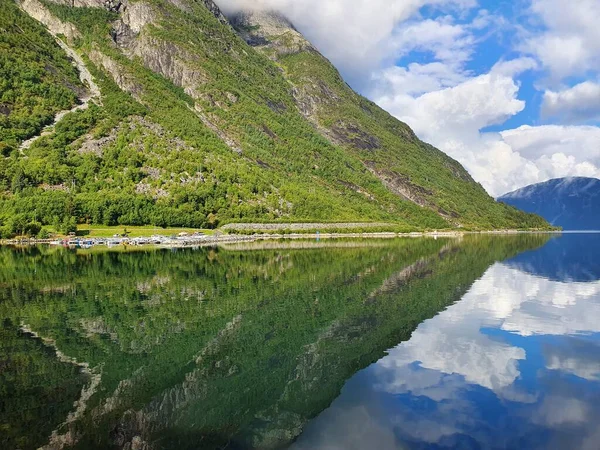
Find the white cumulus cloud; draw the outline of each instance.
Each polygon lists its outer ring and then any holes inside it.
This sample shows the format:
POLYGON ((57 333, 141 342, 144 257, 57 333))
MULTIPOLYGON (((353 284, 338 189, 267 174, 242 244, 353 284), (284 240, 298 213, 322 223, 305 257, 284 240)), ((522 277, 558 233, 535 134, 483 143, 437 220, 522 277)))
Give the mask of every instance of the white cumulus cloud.
POLYGON ((524 109, 526 103, 518 98, 520 88, 515 79, 522 71, 537 68, 536 62, 529 57, 496 63, 489 73, 470 78, 441 63, 431 67, 412 64, 407 68, 392 67, 383 71, 375 77, 373 96, 380 105, 411 126, 420 137, 436 146, 464 164, 473 176, 495 197, 526 185, 566 176, 583 176, 600 177, 600 128, 593 126, 524 126, 499 133, 484 132, 487 127, 501 124, 524 109))
POLYGON ((600 118, 600 84, 590 81, 586 81, 569 88, 556 92, 548 89, 544 94, 544 99, 542 107, 542 113, 547 117, 557 117, 569 122, 584 122, 594 120, 600 118))
POLYGON ((600 16, 600 3, 596 0, 579 0, 566 3, 562 0, 533 0, 531 4, 531 11, 541 27, 541 32, 531 32, 523 47, 537 56, 545 67, 549 69, 551 76, 554 80, 559 80, 572 75, 580 75, 591 70, 600 71, 600 28, 597 21, 600 16))

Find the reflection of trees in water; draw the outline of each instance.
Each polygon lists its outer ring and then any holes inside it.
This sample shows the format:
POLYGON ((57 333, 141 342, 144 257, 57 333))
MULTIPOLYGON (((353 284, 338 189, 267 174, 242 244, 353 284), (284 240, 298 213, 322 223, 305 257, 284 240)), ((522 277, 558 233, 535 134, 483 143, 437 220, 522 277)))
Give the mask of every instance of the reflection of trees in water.
MULTIPOLYGON (((276 447, 294 439, 307 421, 329 405, 351 374, 382 357, 385 350, 408 338, 418 324, 457 300, 490 264, 543 244, 543 237, 521 236, 457 240, 397 240, 371 246, 304 250, 278 249, 250 251, 222 250, 76 253, 63 250, 33 249, 20 250, 0 249, 0 296, 0 314, 10 330, 23 321, 40 335, 54 340, 61 352, 101 372, 100 388, 90 400, 84 417, 59 432, 75 439, 81 448, 103 448, 109 443, 123 448, 151 443, 161 436, 160 447, 176 448, 223 446, 230 441, 240 446, 276 447)), ((62 396, 60 413, 46 423, 57 427, 71 409, 75 397, 62 396)), ((2 417, 13 428, 15 436, 26 431, 26 423, 17 415, 2 417)), ((70 374, 69 388, 79 392, 82 381, 70 374)), ((43 444, 47 429, 31 440, 31 447, 43 444)), ((2 354, 21 355, 21 350, 3 346, 2 354)), ((33 421, 39 420, 43 405, 32 409, 33 421)), ((10 398, 19 398, 24 392, 16 387, 10 398)), ((31 383, 27 370, 16 374, 31 383)), ((42 364, 44 359, 32 353, 28 357, 42 364)), ((52 385, 51 375, 47 382, 36 380, 46 388, 52 385)), ((61 365, 51 358, 43 364, 61 365)))

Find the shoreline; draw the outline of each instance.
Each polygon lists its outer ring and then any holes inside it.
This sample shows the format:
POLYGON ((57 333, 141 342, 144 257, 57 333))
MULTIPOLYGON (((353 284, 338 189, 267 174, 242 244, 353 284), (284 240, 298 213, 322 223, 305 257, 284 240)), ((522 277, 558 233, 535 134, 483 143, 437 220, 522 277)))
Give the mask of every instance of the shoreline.
POLYGON ((559 230, 491 230, 487 231, 455 231, 398 233, 392 232, 332 233, 261 233, 244 235, 240 234, 229 234, 177 237, 158 236, 150 238, 98 238, 72 237, 45 239, 6 239, 0 240, 0 246, 19 246, 23 247, 43 245, 50 245, 60 247, 90 248, 103 246, 109 249, 116 247, 134 247, 177 248, 211 246, 222 244, 276 240, 325 240, 348 239, 385 239, 408 238, 459 238, 472 235, 491 236, 504 236, 524 234, 553 234, 560 235, 566 232, 559 230))

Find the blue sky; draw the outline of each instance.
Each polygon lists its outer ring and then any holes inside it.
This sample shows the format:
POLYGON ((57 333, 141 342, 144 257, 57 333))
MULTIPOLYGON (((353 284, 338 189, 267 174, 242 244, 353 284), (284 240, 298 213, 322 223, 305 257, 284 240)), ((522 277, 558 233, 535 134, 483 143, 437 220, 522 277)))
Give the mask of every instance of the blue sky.
POLYGON ((600 178, 600 27, 597 22, 600 15, 599 0, 436 0, 216 0, 225 11, 240 8, 273 9, 285 14, 308 39, 333 62, 353 87, 411 126, 422 139, 435 145, 462 163, 492 195, 497 196, 526 185, 564 176, 591 176, 600 178))

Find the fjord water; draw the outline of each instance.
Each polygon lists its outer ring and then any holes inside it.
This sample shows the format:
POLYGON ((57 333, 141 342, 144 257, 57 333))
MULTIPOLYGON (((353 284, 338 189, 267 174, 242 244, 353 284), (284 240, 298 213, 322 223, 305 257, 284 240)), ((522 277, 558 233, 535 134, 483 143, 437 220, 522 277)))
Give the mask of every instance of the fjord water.
POLYGON ((578 234, 554 238, 539 249, 528 251, 490 267, 459 301, 420 325, 408 340, 391 349, 385 357, 352 377, 332 405, 308 426, 294 449, 402 448, 421 449, 600 449, 600 261, 600 234, 578 234))
POLYGON ((600 437, 595 425, 600 421, 600 264, 597 257, 600 239, 598 235, 523 235, 453 239, 404 239, 384 241, 275 242, 193 250, 96 251, 41 248, 0 248, 0 448, 162 449, 271 448, 324 449, 471 448, 597 448, 600 437))

